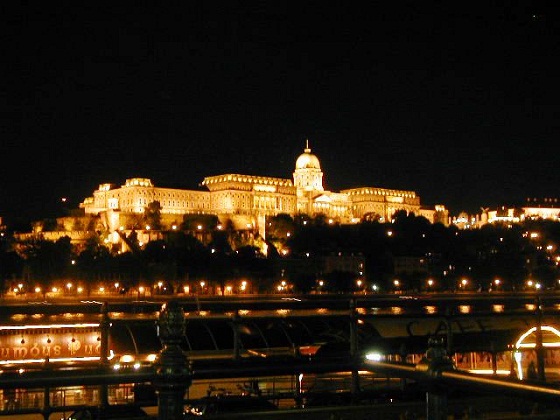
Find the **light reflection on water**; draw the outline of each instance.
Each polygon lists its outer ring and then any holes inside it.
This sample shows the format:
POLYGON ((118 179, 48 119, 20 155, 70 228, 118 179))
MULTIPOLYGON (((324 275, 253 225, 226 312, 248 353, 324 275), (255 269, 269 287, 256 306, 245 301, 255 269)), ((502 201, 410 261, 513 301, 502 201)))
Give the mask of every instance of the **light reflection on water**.
POLYGON ((427 305, 429 306, 424 306, 424 309, 427 314, 434 314, 438 312, 438 310, 436 306, 432 305, 427 305))

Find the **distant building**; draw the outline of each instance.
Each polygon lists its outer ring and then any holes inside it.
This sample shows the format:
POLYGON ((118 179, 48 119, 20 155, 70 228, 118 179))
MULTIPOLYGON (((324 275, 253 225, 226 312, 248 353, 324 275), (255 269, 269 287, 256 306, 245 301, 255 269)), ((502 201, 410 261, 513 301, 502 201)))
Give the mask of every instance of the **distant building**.
POLYGON ((393 267, 395 275, 401 275, 405 274, 409 275, 417 273, 428 273, 427 263, 423 257, 407 256, 393 256, 393 267))
POLYGON ((312 216, 322 214, 337 223, 354 223, 369 217, 385 222, 390 221, 395 213, 400 210, 426 217, 431 222, 446 221, 448 217, 446 208, 440 205, 433 209, 421 208, 420 198, 414 191, 389 189, 374 187, 359 187, 338 192, 326 191, 323 186, 323 174, 319 160, 306 143, 304 151, 296 160, 293 179, 237 174, 225 174, 206 177, 201 184, 208 190, 187 190, 156 187, 149 178, 134 178, 126 180, 125 185, 101 184, 91 197, 86 198, 80 205, 87 215, 99 215, 110 230, 131 228, 121 224, 126 220, 120 216, 126 214, 142 214, 150 203, 159 201, 163 224, 180 222, 184 214, 207 214, 216 215, 222 223, 230 221, 236 229, 258 230, 264 236, 265 217, 285 213, 293 216, 302 213, 312 216))
POLYGON ((522 208, 523 213, 523 217, 533 219, 538 218, 556 221, 560 221, 560 200, 557 198, 546 198, 542 199, 532 198, 527 198, 525 205, 522 208))
POLYGON ((502 206, 496 209, 483 208, 480 215, 469 215, 463 212, 456 217, 452 219, 451 223, 461 229, 465 229, 478 228, 486 224, 501 223, 513 224, 522 222, 528 219, 539 219, 556 221, 560 221, 560 200, 557 198, 546 198, 542 199, 532 198, 528 198, 525 204, 519 207, 502 206))

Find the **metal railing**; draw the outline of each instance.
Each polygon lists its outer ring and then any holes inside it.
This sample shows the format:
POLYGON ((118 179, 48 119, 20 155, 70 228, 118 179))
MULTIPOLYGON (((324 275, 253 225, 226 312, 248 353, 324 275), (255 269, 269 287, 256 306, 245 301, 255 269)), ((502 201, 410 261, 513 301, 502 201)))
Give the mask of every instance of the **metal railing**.
MULTIPOLYGON (((360 391, 358 371, 365 370, 395 378, 407 378, 426 385, 426 418, 439 420, 446 417, 448 406, 447 390, 449 385, 466 387, 533 398, 537 401, 560 402, 560 390, 555 387, 546 385, 541 382, 531 382, 509 379, 505 380, 458 371, 448 357, 442 342, 431 341, 423 361, 416 365, 367 360, 362 360, 358 352, 356 328, 351 328, 350 356, 334 361, 320 361, 307 358, 263 359, 246 360, 233 357, 227 360, 219 360, 200 367, 193 367, 179 346, 185 332, 185 315, 179 303, 171 300, 163 305, 158 319, 159 337, 162 343, 162 349, 154 366, 115 370, 110 367, 106 358, 108 321, 105 310, 101 333, 102 356, 99 366, 57 370, 49 369, 25 372, 4 372, 0 377, 0 388, 5 391, 26 389, 33 390, 31 403, 18 407, 10 405, 0 415, 19 413, 41 413, 47 420, 51 413, 79 405, 61 405, 60 401, 53 401, 57 387, 90 386, 98 390, 99 404, 104 405, 109 404, 109 390, 112 385, 125 384, 152 384, 157 392, 158 420, 181 419, 186 393, 194 380, 261 377, 280 375, 297 377, 301 374, 323 374, 331 372, 350 372, 352 378, 351 393, 357 395, 360 391)), ((296 380, 293 398, 297 403, 302 397, 301 390, 296 380)), ((350 316, 350 322, 357 323, 356 317, 350 316)))

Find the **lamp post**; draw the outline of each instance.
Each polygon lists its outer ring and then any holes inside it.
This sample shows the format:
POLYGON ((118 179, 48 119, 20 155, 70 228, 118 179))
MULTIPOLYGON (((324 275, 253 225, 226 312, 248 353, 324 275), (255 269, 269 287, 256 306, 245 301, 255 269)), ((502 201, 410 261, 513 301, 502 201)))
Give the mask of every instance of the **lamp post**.
POLYGON ((156 378, 154 383, 158 393, 158 420, 174 420, 183 418, 184 395, 192 381, 191 374, 187 358, 180 346, 185 334, 186 321, 184 312, 178 301, 171 300, 163 305, 158 320, 159 331, 158 335, 162 344, 162 349, 156 364, 156 378))

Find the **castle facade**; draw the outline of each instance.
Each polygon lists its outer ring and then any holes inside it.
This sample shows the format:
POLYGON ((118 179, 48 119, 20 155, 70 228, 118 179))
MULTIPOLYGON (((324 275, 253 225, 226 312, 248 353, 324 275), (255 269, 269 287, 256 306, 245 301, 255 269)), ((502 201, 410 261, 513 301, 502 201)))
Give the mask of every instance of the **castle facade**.
POLYGON ((420 198, 414 191, 389 189, 374 187, 361 187, 335 192, 325 190, 323 186, 323 174, 318 157, 312 153, 307 142, 304 152, 296 159, 293 179, 237 174, 225 174, 206 177, 201 184, 206 190, 190 190, 156 187, 149 178, 137 178, 127 179, 124 185, 103 184, 79 205, 87 215, 100 215, 111 230, 127 228, 120 225, 122 221, 120 215, 142 214, 149 204, 156 201, 160 203, 162 219, 181 221, 181 216, 189 214, 215 214, 221 222, 231 221, 236 229, 248 229, 257 230, 264 236, 265 217, 285 213, 293 216, 300 214, 314 216, 322 214, 332 223, 356 223, 366 218, 376 219, 382 222, 390 221, 396 211, 403 210, 426 218, 433 223, 447 221, 447 212, 442 205, 432 209, 421 208, 420 198))

